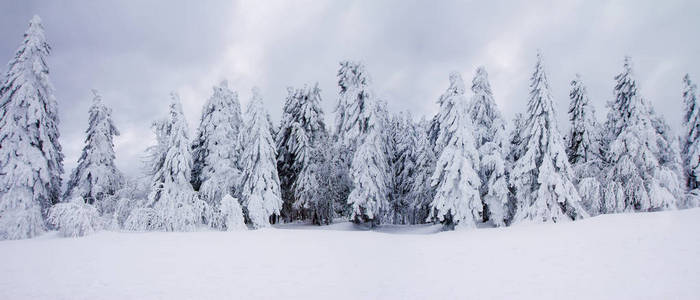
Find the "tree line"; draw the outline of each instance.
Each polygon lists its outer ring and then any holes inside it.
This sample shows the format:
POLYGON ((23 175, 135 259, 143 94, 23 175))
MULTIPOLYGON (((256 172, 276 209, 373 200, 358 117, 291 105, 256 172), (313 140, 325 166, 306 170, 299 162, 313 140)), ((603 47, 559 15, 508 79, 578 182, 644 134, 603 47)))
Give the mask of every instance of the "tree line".
POLYGON ((57 105, 46 60, 51 51, 38 16, 33 17, 0 87, 0 239, 30 238, 48 229, 57 229, 66 236, 80 236, 103 228, 132 230, 189 231, 205 226, 221 230, 260 228, 283 222, 308 222, 324 226, 340 218, 364 225, 442 223, 446 229, 473 228, 484 221, 497 227, 526 222, 564 222, 607 213, 654 211, 698 206, 700 151, 698 140, 700 121, 696 87, 687 75, 683 77, 684 131, 680 137, 673 134, 666 122, 639 93, 630 57, 626 57, 621 72, 615 77, 614 99, 609 102, 606 122, 598 122, 581 75, 576 75, 570 86, 570 130, 564 134, 559 130, 542 54, 538 52, 530 83, 527 110, 513 120, 510 132, 496 104, 485 67, 478 67, 468 88, 459 72, 449 74, 448 88, 438 98, 439 112, 431 119, 414 120, 409 112, 393 113, 373 92, 371 79, 363 63, 342 60, 337 73, 339 91, 334 126, 326 126, 319 84, 288 89, 279 126, 273 125, 256 87, 244 113, 236 92, 224 81, 217 85, 204 105, 195 136, 190 137, 178 94, 172 93, 167 115, 151 124, 157 140, 147 151, 147 171, 143 179, 126 178, 115 166, 114 138, 120 134, 100 94, 94 90, 84 148, 62 191, 63 158, 58 131, 57 105))

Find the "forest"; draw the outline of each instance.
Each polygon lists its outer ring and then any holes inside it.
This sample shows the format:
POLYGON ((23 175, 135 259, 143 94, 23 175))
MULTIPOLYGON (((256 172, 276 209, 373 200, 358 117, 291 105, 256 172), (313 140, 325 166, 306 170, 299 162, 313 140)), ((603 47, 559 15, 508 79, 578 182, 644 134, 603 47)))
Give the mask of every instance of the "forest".
POLYGON ((0 89, 0 239, 27 239, 53 229, 70 238, 105 230, 144 231, 194 231, 204 228, 226 231, 256 229, 282 223, 308 223, 324 226, 344 219, 369 228, 385 225, 442 224, 444 230, 477 228, 482 225, 501 227, 522 223, 562 223, 604 214, 673 210, 697 207, 700 182, 700 116, 696 86, 686 74, 677 100, 684 103, 682 132, 676 134, 639 91, 630 56, 623 58, 619 74, 610 80, 614 87, 614 98, 608 103, 605 122, 598 122, 581 75, 570 81, 569 130, 559 130, 542 51, 533 60, 527 109, 512 120, 505 120, 495 102, 486 67, 476 68, 469 85, 457 71, 445 75, 445 92, 435 97, 439 110, 433 118, 416 120, 409 112, 389 112, 385 101, 376 97, 368 67, 359 61, 341 60, 337 73, 338 92, 333 124, 326 124, 318 83, 288 89, 279 125, 272 122, 259 90, 254 88, 244 112, 235 89, 225 81, 214 86, 192 137, 177 93, 172 93, 166 116, 151 123, 157 140, 147 150, 146 180, 126 177, 115 166, 114 140, 119 136, 118 124, 112 121, 112 111, 95 90, 80 158, 65 183, 57 104, 47 62, 51 50, 39 17, 35 15, 3 77, 0 89))

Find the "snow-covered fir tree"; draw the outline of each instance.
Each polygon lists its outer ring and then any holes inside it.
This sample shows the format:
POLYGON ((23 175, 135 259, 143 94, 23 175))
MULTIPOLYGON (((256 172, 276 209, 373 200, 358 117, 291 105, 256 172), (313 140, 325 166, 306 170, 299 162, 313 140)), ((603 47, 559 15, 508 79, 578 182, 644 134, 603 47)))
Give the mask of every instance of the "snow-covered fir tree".
POLYGON ((599 143, 598 133, 595 116, 595 111, 589 100, 585 86, 579 74, 576 74, 575 79, 571 81, 569 116, 571 123, 571 129, 567 140, 568 144, 567 151, 570 163, 575 164, 583 162, 587 162, 598 158, 600 151, 598 143, 599 143))
POLYGON ((127 229, 134 230, 192 231, 202 223, 202 218, 207 208, 205 203, 198 198, 191 185, 192 162, 191 145, 188 136, 188 126, 183 113, 181 103, 178 95, 172 92, 171 96, 172 100, 169 106, 169 114, 166 119, 155 122, 154 127, 158 143, 156 147, 152 148, 151 173, 151 188, 145 207, 134 210, 126 222, 127 229))
POLYGON ((438 100, 439 107, 440 107, 438 112, 431 122, 431 125, 428 134, 429 140, 433 146, 436 157, 439 157, 445 145, 440 144, 441 141, 445 142, 449 141, 451 132, 443 132, 442 128, 450 125, 441 123, 454 108, 454 101, 448 101, 451 99, 457 97, 463 97, 465 93, 465 87, 464 82, 460 74, 456 72, 452 72, 449 77, 450 85, 446 92, 441 95, 438 100))
POLYGON ((320 90, 317 83, 314 87, 306 86, 300 89, 289 89, 288 97, 284 108, 280 131, 277 137, 277 164, 282 190, 282 194, 284 203, 282 213, 288 221, 295 219, 311 219, 315 224, 328 223, 332 220, 332 214, 327 214, 332 208, 331 203, 327 203, 331 199, 324 199, 320 183, 323 179, 319 177, 326 162, 322 147, 328 137, 325 127, 321 105, 320 90))
POLYGON ((435 168, 436 160, 431 144, 428 138, 428 132, 430 124, 427 120, 423 119, 416 125, 415 165, 413 176, 412 184, 407 198, 411 200, 411 224, 417 224, 426 223, 430 213, 430 204, 434 197, 434 190, 432 187, 431 178, 435 168))
POLYGON ((413 216, 412 209, 413 200, 411 193, 414 189, 417 170, 417 162, 419 139, 417 128, 413 121, 410 112, 395 114, 391 121, 388 132, 389 136, 389 144, 387 148, 391 148, 390 155, 392 174, 392 190, 390 200, 390 207, 388 213, 388 222, 395 224, 408 224, 412 222, 413 216))
POLYGON ((357 223, 367 223, 373 226, 380 224, 389 207, 388 196, 390 192, 388 182, 389 168, 386 148, 386 139, 383 132, 386 118, 382 114, 379 102, 369 96, 364 99, 364 108, 357 121, 358 125, 358 135, 362 140, 354 155, 350 171, 350 177, 353 183, 352 190, 347 199, 352 208, 351 220, 357 223))
POLYGON ((454 86, 464 86, 459 73, 453 72, 450 76, 450 85, 442 104, 450 109, 438 120, 440 125, 438 138, 435 143, 442 149, 437 161, 431 180, 436 192, 433 200, 430 205, 432 216, 449 228, 453 228, 457 226, 461 228, 476 228, 476 222, 481 221, 481 215, 483 208, 479 190, 481 185, 478 170, 480 163, 479 154, 475 147, 472 125, 468 110, 466 98, 463 93, 450 93, 454 86))
POLYGON ((700 198, 700 108, 697 97, 697 86, 691 81, 690 77, 687 73, 683 78, 683 89, 682 93, 685 109, 683 117, 684 133, 681 139, 682 143, 683 163, 685 169, 686 181, 686 186, 690 193, 686 206, 693 207, 699 204, 698 198, 700 198))
POLYGON ((571 81, 570 102, 568 113, 571 124, 570 132, 566 140, 567 144, 567 154, 574 171, 574 181, 578 189, 584 208, 592 215, 596 215, 601 212, 602 204, 602 190, 600 185, 601 165, 602 161, 600 158, 600 134, 596 123, 595 110, 591 104, 584 84, 580 75, 576 74, 575 79, 571 81))
MULTIPOLYGON (((338 82, 340 89, 338 101, 336 108, 336 124, 335 133, 340 143, 349 149, 350 156, 363 140, 364 129, 361 123, 363 116, 367 115, 367 111, 371 105, 366 104, 372 96, 369 86, 371 81, 362 63, 349 61, 342 61, 338 73, 338 82)), ((374 103, 375 107, 378 104, 374 103)))
POLYGON ((558 129, 551 93, 543 63, 542 55, 538 52, 535 70, 531 78, 527 115, 521 134, 522 141, 519 146, 522 152, 514 165, 510 175, 511 180, 516 192, 516 211, 512 222, 516 223, 525 221, 540 222, 559 222, 582 218, 588 215, 581 205, 579 195, 573 183, 573 172, 566 153, 563 139, 558 129))
POLYGON ((658 156, 660 165, 663 166, 661 172, 668 172, 672 173, 661 177, 668 176, 661 180, 668 182, 663 185, 676 199, 676 207, 683 206, 684 193, 686 189, 684 185, 683 165, 678 137, 674 135, 669 125, 663 116, 656 113, 653 107, 649 105, 649 113, 651 117, 652 123, 656 131, 657 135, 656 141, 659 152, 658 156))
POLYGON ((323 111, 321 107, 321 91, 317 83, 312 87, 305 87, 302 91, 299 101, 297 120, 293 126, 291 136, 296 137, 296 142, 290 144, 295 161, 296 167, 299 171, 293 186, 295 202, 293 207, 297 211, 301 211, 303 216, 311 219, 314 224, 331 224, 333 217, 333 203, 331 199, 325 198, 324 178, 322 176, 326 173, 327 157, 324 152, 323 146, 327 144, 328 136, 325 126, 323 111))
POLYGON ((347 198, 352 187, 352 180, 350 174, 350 170, 356 149, 363 140, 363 129, 360 120, 361 116, 367 114, 368 105, 365 103, 373 96, 370 89, 371 79, 363 64, 359 62, 349 61, 342 61, 337 74, 339 90, 338 101, 335 110, 335 126, 333 138, 334 142, 334 150, 338 152, 332 158, 337 168, 335 174, 334 182, 340 185, 333 188, 333 193, 337 195, 344 208, 340 210, 351 214, 352 209, 348 203, 347 198))
POLYGON ((623 72, 616 76, 615 98, 609 105, 608 119, 606 123, 606 142, 604 150, 606 165, 605 176, 604 211, 608 213, 627 211, 652 211, 672 208, 676 207, 679 179, 669 163, 673 155, 660 147, 668 147, 668 140, 662 135, 663 125, 652 113, 651 109, 638 92, 637 84, 632 71, 631 59, 626 56, 623 72))
POLYGON ((469 106, 469 112, 474 129, 474 138, 480 159, 480 166, 477 167, 482 185, 480 191, 483 204, 483 221, 491 221, 497 226, 505 226, 509 218, 509 193, 506 173, 507 135, 504 120, 495 102, 488 78, 488 74, 484 67, 478 67, 472 83, 473 98, 469 106))
POLYGON ((59 201, 61 189, 61 176, 63 172, 63 156, 59 142, 57 103, 54 94, 54 90, 49 78, 49 71, 47 60, 51 49, 46 40, 40 17, 34 16, 30 21, 22 43, 14 57, 9 63, 0 91, 0 175, 0 239, 18 239, 32 237, 42 232, 45 224, 44 219, 50 206, 59 201))
POLYGON ((212 206, 216 206, 224 195, 229 194, 236 195, 236 186, 240 176, 239 158, 242 152, 241 131, 243 124, 241 110, 237 94, 230 89, 227 82, 223 81, 219 85, 214 87, 212 95, 203 107, 201 119, 192 148, 193 155, 192 182, 194 188, 199 191, 200 196, 212 206))
MULTIPOLYGON (((277 161, 277 167, 283 203, 281 215, 287 222, 301 218, 301 214, 293 208, 295 200, 293 190, 293 186, 300 171, 299 168, 300 164, 296 163, 295 153, 293 151, 294 145, 297 141, 297 137, 291 135, 294 129, 299 127, 298 120, 300 113, 299 104, 303 91, 299 89, 288 87, 287 91, 288 93, 283 108, 280 125, 280 129, 276 137, 277 161)), ((296 133, 301 132, 298 129, 296 133)))
POLYGON ((260 228, 269 226, 271 222, 275 221, 282 207, 282 201, 280 197, 280 185, 276 165, 276 155, 275 144, 270 132, 269 124, 260 93, 255 87, 252 91, 252 97, 247 107, 246 116, 247 125, 246 130, 247 137, 242 158, 242 174, 241 195, 248 220, 253 228, 260 228))
POLYGON ((68 182, 64 198, 68 200, 80 197, 90 204, 103 201, 107 197, 114 196, 123 183, 123 176, 114 163, 115 157, 114 144, 113 139, 120 134, 112 120, 111 109, 104 105, 101 97, 96 90, 93 90, 93 103, 89 110, 89 119, 86 134, 85 145, 76 167, 73 171, 68 182))

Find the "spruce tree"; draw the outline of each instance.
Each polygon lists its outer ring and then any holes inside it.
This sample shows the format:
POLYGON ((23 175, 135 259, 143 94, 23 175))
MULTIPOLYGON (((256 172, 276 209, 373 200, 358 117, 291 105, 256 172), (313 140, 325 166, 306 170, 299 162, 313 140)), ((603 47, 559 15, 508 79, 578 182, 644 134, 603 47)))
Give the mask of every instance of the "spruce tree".
POLYGON ((14 57, 9 63, 0 91, 0 175, 0 214, 0 239, 17 239, 33 237, 42 232, 45 224, 44 218, 48 213, 49 207, 59 201, 63 168, 63 156, 59 142, 57 103, 54 94, 54 90, 49 78, 49 70, 47 61, 51 48, 46 40, 40 17, 34 16, 30 21, 22 43, 14 57))
POLYGON ((158 143, 156 147, 152 148, 152 158, 150 162, 151 188, 145 207, 134 211, 127 220, 127 229, 136 230, 193 231, 202 222, 202 217, 206 208, 205 204, 198 198, 191 185, 192 158, 188 133, 188 126, 183 113, 181 103, 178 95, 172 92, 168 118, 153 123, 158 143))
POLYGON ((662 135, 664 127, 652 113, 650 108, 638 92, 637 84, 632 71, 631 59, 626 56, 623 72, 616 76, 615 99, 608 104, 610 108, 606 125, 605 162, 606 160, 604 202, 605 212, 642 211, 652 211, 672 208, 676 207, 676 194, 679 181, 673 168, 669 168, 668 160, 672 155, 659 147, 668 147, 668 140, 662 135))
POLYGON ((311 219, 313 224, 330 224, 333 219, 333 200, 325 197, 327 185, 323 184, 327 178, 327 149, 322 148, 327 144, 328 139, 321 102, 321 91, 317 83, 312 87, 304 87, 300 100, 298 122, 294 129, 293 135, 298 137, 293 149, 294 155, 297 159, 296 163, 300 171, 294 183, 295 209, 302 211, 304 215, 311 219))
POLYGON ((307 86, 301 89, 289 89, 289 95, 285 105, 280 131, 277 137, 277 165, 281 184, 284 203, 282 213, 288 220, 312 218, 315 224, 322 218, 324 223, 330 220, 326 213, 321 213, 317 208, 324 210, 332 209, 332 205, 320 205, 319 201, 326 202, 321 195, 321 187, 316 185, 321 179, 317 177, 326 160, 321 148, 328 136, 326 131, 321 106, 320 90, 317 83, 312 89, 307 86))
POLYGON ((357 121, 358 125, 358 135, 362 140, 353 157, 350 173, 353 184, 351 192, 348 198, 348 203, 352 208, 351 220, 357 223, 367 223, 373 227, 380 224, 389 207, 388 197, 389 193, 388 177, 389 169, 388 160, 386 156, 386 140, 384 135, 385 119, 382 115, 382 109, 377 100, 367 96, 364 100, 364 108, 357 121))
POLYGON ((481 163, 478 169, 481 182, 480 192, 483 205, 483 221, 491 221, 497 226, 505 226, 509 219, 508 198, 509 194, 506 173, 506 153, 507 141, 505 123, 495 102, 488 79, 488 75, 484 67, 478 67, 472 83, 473 98, 469 106, 469 112, 474 129, 474 136, 481 163))
POLYGON ((578 219, 588 216, 581 205, 579 195, 572 181, 572 170, 565 151, 564 142, 557 127, 553 101, 544 67, 541 53, 538 52, 537 61, 530 85, 531 90, 528 104, 527 117, 521 132, 522 141, 519 146, 522 151, 514 165, 510 175, 516 192, 516 211, 512 223, 527 221, 538 222, 558 222, 578 219))
POLYGON ((240 105, 237 94, 229 89, 228 82, 224 81, 213 88, 213 94, 204 105, 200 122, 192 148, 193 155, 192 182, 194 188, 199 191, 200 196, 211 205, 218 205, 222 197, 227 194, 236 195, 236 186, 240 176, 240 169, 239 160, 242 150, 241 138, 243 125, 240 105))
POLYGON ((691 81, 690 77, 687 73, 683 79, 683 90, 682 94, 685 106, 685 112, 683 118, 683 122, 685 130, 681 140, 682 142, 683 164, 685 168, 686 182, 686 188, 690 191, 689 200, 686 205, 691 207, 697 205, 700 194, 700 109, 697 98, 697 86, 691 81))
POLYGON ((412 222, 412 213, 413 195, 411 195, 415 185, 415 178, 418 171, 417 159, 419 142, 418 132, 416 126, 412 120, 410 112, 396 114, 392 119, 389 132, 391 163, 392 175, 392 193, 391 193, 389 217, 388 221, 394 224, 407 224, 412 222))
POLYGON ((585 86, 579 74, 576 74, 575 79, 571 81, 569 113, 569 117, 571 124, 571 129, 567 139, 567 154, 574 171, 574 181, 578 189, 584 208, 592 215, 596 215, 601 212, 602 204, 602 191, 600 183, 601 168, 600 149, 600 134, 596 122, 595 111, 589 100, 585 86))
POLYGON ((571 123, 571 130, 567 140, 568 144, 567 151, 570 163, 575 164, 582 162, 588 162, 596 159, 599 154, 598 137, 597 127, 595 117, 595 111, 589 100, 585 86, 579 74, 576 74, 575 79, 571 83, 569 114, 571 123))
POLYGON ((287 97, 284 104, 281 118, 280 129, 276 137, 277 161, 277 166, 283 203, 281 214, 285 221, 289 222, 295 219, 300 219, 301 215, 294 209, 294 200, 293 186, 300 171, 298 168, 299 164, 295 163, 296 159, 293 149, 294 145, 297 141, 297 137, 292 136, 293 129, 299 126, 297 118, 300 114, 299 109, 299 100, 302 96, 302 91, 289 87, 287 97))
POLYGON ((89 119, 84 148, 76 166, 67 184, 67 189, 64 195, 65 200, 69 200, 80 197, 90 204, 101 203, 105 198, 114 196, 123 184, 123 176, 114 163, 115 155, 113 137, 120 135, 111 118, 111 109, 105 106, 101 97, 96 90, 93 90, 93 103, 89 110, 89 119))
POLYGON ((333 193, 337 199, 342 213, 352 214, 352 208, 348 201, 348 197, 352 186, 352 179, 350 175, 350 170, 356 149, 363 140, 363 129, 365 125, 361 123, 361 116, 366 114, 369 106, 366 102, 373 96, 370 88, 371 80, 362 63, 351 61, 342 61, 337 74, 339 90, 338 101, 335 110, 335 128, 333 137, 334 143, 334 152, 332 160, 336 168, 333 181, 337 184, 333 188, 333 193))
POLYGON ((465 93, 465 87, 464 82, 460 74, 456 72, 452 72, 449 77, 450 85, 446 92, 442 94, 438 100, 440 108, 436 116, 433 118, 428 134, 429 139, 434 149, 435 156, 439 157, 444 146, 441 142, 446 143, 450 138, 451 132, 445 132, 442 128, 452 126, 449 124, 444 124, 443 121, 449 113, 451 114, 454 107, 454 101, 448 101, 455 97, 463 97, 465 93))
POLYGON ((455 86, 464 86, 459 73, 453 72, 450 76, 450 87, 442 100, 444 105, 450 108, 439 120, 439 134, 436 143, 442 149, 431 179, 433 187, 436 191, 434 198, 430 205, 431 215, 447 227, 476 228, 476 222, 480 222, 483 209, 479 190, 481 183, 478 172, 479 162, 479 154, 475 147, 471 121, 468 110, 466 97, 461 93, 453 93, 455 86))
POLYGON ((428 132, 430 124, 427 120, 423 119, 417 124, 416 133, 416 151, 415 156, 416 164, 413 177, 413 183, 407 198, 411 200, 411 224, 417 224, 426 223, 430 213, 430 209, 429 205, 432 201, 434 197, 434 190, 431 184, 431 178, 435 168, 436 160, 431 144, 428 138, 428 132))
POLYGON ((246 116, 247 125, 246 130, 247 137, 242 158, 243 169, 241 192, 245 213, 253 228, 260 228, 270 226, 271 221, 275 223, 282 207, 282 201, 280 197, 280 185, 275 162, 276 153, 273 139, 270 132, 269 124, 260 93, 255 87, 252 91, 252 97, 247 107, 246 116))

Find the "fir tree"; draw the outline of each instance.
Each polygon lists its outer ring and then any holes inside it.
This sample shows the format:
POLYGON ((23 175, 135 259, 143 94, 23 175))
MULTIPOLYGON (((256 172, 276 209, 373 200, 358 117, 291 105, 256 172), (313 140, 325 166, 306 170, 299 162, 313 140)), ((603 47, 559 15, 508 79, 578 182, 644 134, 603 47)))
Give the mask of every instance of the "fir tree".
POLYGON ((114 163, 115 155, 113 137, 120 135, 112 120, 110 108, 106 107, 97 91, 93 90, 93 103, 89 110, 89 120, 84 147, 76 168, 74 169, 68 182, 64 198, 69 199, 80 197, 90 204, 101 202, 107 197, 114 196, 123 184, 123 176, 114 163))
POLYGON ((317 82, 313 88, 307 87, 303 88, 299 102, 299 107, 296 124, 292 131, 292 136, 296 137, 296 142, 291 145, 293 154, 296 159, 295 163, 299 173, 294 183, 294 195, 296 199, 294 206, 295 210, 302 211, 302 215, 309 216, 314 224, 331 224, 333 216, 333 202, 324 197, 323 186, 325 170, 327 157, 322 147, 326 144, 328 137, 326 130, 321 102, 320 90, 317 82))
POLYGON ((691 80, 687 73, 683 79, 683 92, 682 94, 685 106, 685 113, 683 117, 683 122, 685 130, 682 142, 683 163, 685 168, 686 182, 686 187, 690 190, 689 201, 685 204, 690 207, 697 206, 698 202, 697 200, 700 196, 700 109, 697 98, 697 86, 691 80))
POLYGON ((431 183, 431 178, 435 168, 436 160, 431 144, 428 138, 428 132, 430 123, 423 118, 416 127, 416 140, 415 167, 413 179, 413 185, 411 186, 409 194, 407 198, 412 200, 411 207, 411 223, 415 224, 426 223, 430 214, 430 204, 434 197, 434 190, 431 183))
POLYGON ((595 116, 595 111, 589 100, 585 86, 579 74, 576 74, 575 79, 571 81, 569 116, 571 124, 571 129, 567 139, 567 154, 574 171, 574 181, 578 189, 584 208, 592 215, 596 215, 601 212, 602 204, 602 190, 600 184, 601 169, 600 148, 600 138, 595 116))
POLYGON ((438 103, 440 107, 439 111, 433 119, 428 133, 429 139, 433 145, 436 157, 440 156, 442 149, 445 145, 440 144, 442 140, 443 143, 449 141, 451 132, 447 132, 442 129, 446 126, 449 128, 450 124, 443 124, 443 121, 449 113, 450 115, 454 109, 454 101, 448 101, 455 97, 463 97, 465 93, 465 87, 464 82, 460 74, 456 72, 452 72, 449 77, 450 85, 446 92, 442 94, 438 100, 438 103))
POLYGON ((516 212, 512 223, 527 221, 542 222, 558 222, 582 218, 588 216, 580 204, 580 197, 572 182, 572 171, 563 144, 563 140, 556 125, 556 119, 553 102, 543 64, 542 55, 538 52, 535 70, 531 78, 531 89, 526 121, 521 132, 522 142, 518 144, 522 152, 512 168, 511 179, 516 192, 516 212))
POLYGON ((59 201, 63 168, 63 156, 59 142, 57 103, 53 93, 53 87, 49 79, 49 69, 46 62, 51 49, 45 38, 41 20, 37 15, 30 20, 23 42, 10 62, 0 90, 0 175, 0 239, 17 239, 33 237, 44 230, 44 217, 48 212, 49 207, 59 201))
POLYGON ((276 153, 273 139, 270 133, 269 124, 260 93, 255 87, 252 91, 253 94, 246 112, 248 125, 246 129, 247 138, 242 158, 243 167, 241 193, 243 199, 244 209, 253 228, 260 228, 269 226, 271 222, 275 222, 282 206, 282 201, 280 197, 280 186, 275 161, 276 153))
POLYGON ((586 89, 579 74, 576 74, 576 77, 571 83, 569 114, 571 123, 571 130, 567 140, 568 144, 567 151, 570 163, 574 164, 591 161, 597 158, 599 154, 598 137, 597 127, 595 117, 595 111, 589 101, 586 89))
POLYGON ((350 173, 353 184, 352 190, 348 198, 348 202, 352 207, 351 220, 357 223, 368 223, 372 226, 379 225, 389 206, 388 198, 389 192, 388 178, 389 170, 388 160, 386 156, 386 140, 383 134, 384 123, 385 119, 381 115, 381 109, 378 102, 370 97, 364 99, 364 107, 363 114, 358 118, 359 130, 358 136, 362 137, 362 141, 353 158, 350 173))
POLYGON ((369 89, 370 79, 365 69, 364 65, 358 62, 342 61, 338 73, 338 82, 340 89, 339 98, 336 110, 336 135, 339 141, 348 148, 351 157, 354 149, 362 142, 364 130, 362 122, 362 116, 366 115, 370 105, 366 102, 370 100, 372 96, 369 89))
POLYGON ((607 141, 604 153, 607 166, 605 177, 606 182, 604 204, 606 212, 637 211, 649 211, 673 208, 676 206, 676 195, 678 180, 674 170, 667 164, 673 155, 660 147, 667 147, 668 141, 662 134, 663 126, 656 117, 652 115, 651 110, 638 92, 637 85, 632 72, 631 60, 628 56, 625 60, 623 72, 616 76, 615 100, 609 103, 610 108, 606 125, 607 141))
POLYGON ((479 66, 472 82, 473 98, 469 106, 469 112, 474 129, 474 137, 479 154, 481 164, 478 168, 481 182, 480 192, 483 205, 483 221, 491 220, 496 226, 505 226, 509 219, 508 198, 509 194, 506 173, 506 149, 507 145, 505 123, 495 102, 485 68, 479 66))
POLYGON ((305 87, 301 89, 289 89, 289 95, 285 105, 280 131, 277 137, 277 163, 284 203, 283 208, 283 214, 290 220, 294 218, 304 219, 310 217, 317 220, 320 215, 314 208, 318 207, 316 202, 321 201, 320 188, 316 186, 320 169, 325 162, 320 148, 326 139, 327 135, 323 118, 323 112, 320 106, 321 99, 320 90, 317 83, 313 88, 305 87))
POLYGON ((339 90, 338 102, 335 109, 336 116, 335 120, 334 149, 337 153, 332 156, 336 169, 334 182, 339 185, 333 188, 333 192, 338 198, 342 212, 352 213, 352 209, 347 201, 352 185, 350 170, 356 150, 364 138, 365 126, 361 121, 361 116, 366 115, 369 106, 366 102, 370 100, 372 96, 370 88, 371 80, 362 63, 350 61, 342 61, 337 74, 339 90))
POLYGON ((393 178, 392 184, 393 190, 391 194, 389 217, 388 221, 394 224, 407 224, 411 222, 413 218, 412 213, 413 195, 411 195, 415 185, 415 179, 418 169, 417 162, 419 139, 416 126, 413 122, 410 112, 405 112, 394 116, 391 121, 389 143, 391 159, 392 178, 393 178))
POLYGON ((213 88, 213 94, 203 107, 201 119, 192 148, 193 155, 192 182, 193 186, 210 205, 217 205, 223 196, 227 194, 236 195, 236 186, 240 176, 240 169, 239 160, 242 150, 241 135, 242 119, 241 110, 237 94, 229 89, 228 82, 224 81, 213 88))
POLYGON ((480 221, 483 209, 479 190, 481 182, 477 172, 479 164, 479 154, 475 147, 475 142, 472 133, 473 129, 467 108, 466 97, 461 93, 450 93, 454 86, 464 86, 459 73, 451 73, 450 78, 450 87, 442 100, 444 106, 451 108, 439 119, 440 129, 436 143, 442 150, 437 162, 431 181, 436 193, 434 198, 430 205, 431 213, 436 219, 450 228, 457 226, 465 228, 476 228, 476 222, 480 221))
POLYGON ((287 97, 283 109, 279 131, 276 137, 277 161, 277 168, 280 181, 281 194, 283 202, 283 206, 281 212, 283 218, 288 222, 301 217, 294 208, 294 201, 293 185, 300 171, 293 151, 294 145, 297 141, 297 137, 291 136, 295 127, 299 127, 298 121, 299 111, 299 100, 303 91, 289 87, 287 97))
POLYGON ((126 229, 137 230, 191 231, 201 223, 206 206, 196 195, 191 185, 192 157, 190 150, 190 142, 188 136, 188 126, 185 119, 178 94, 172 93, 168 118, 154 123, 158 143, 156 147, 152 149, 151 172, 151 189, 144 208, 135 210, 125 222, 129 224, 126 229))

